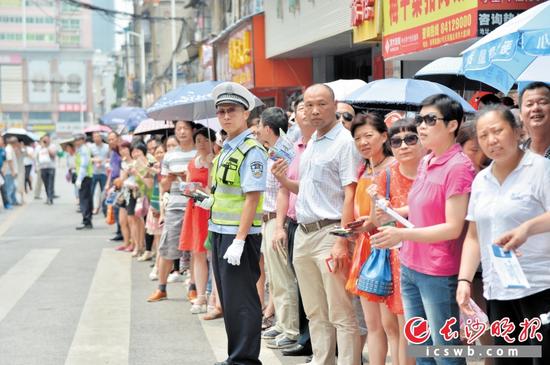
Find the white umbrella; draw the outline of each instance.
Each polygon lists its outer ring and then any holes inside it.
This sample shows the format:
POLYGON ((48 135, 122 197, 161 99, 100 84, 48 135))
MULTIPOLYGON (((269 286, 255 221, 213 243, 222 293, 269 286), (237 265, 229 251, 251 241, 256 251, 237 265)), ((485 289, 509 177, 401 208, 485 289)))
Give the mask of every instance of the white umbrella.
POLYGON ((341 79, 331 82, 325 83, 325 85, 329 86, 333 91, 335 95, 335 100, 342 101, 347 100, 348 96, 358 89, 367 84, 365 81, 358 79, 341 79))
POLYGON ((517 78, 518 90, 521 91, 528 84, 535 81, 539 81, 544 82, 550 84, 550 56, 540 56, 535 59, 521 75, 517 78))

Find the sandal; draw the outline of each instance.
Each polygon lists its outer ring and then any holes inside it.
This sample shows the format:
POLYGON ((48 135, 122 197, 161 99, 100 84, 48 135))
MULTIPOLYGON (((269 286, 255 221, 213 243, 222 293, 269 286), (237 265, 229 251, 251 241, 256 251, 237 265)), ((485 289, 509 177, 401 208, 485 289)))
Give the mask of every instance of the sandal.
POLYGON ((212 320, 216 319, 221 318, 223 317, 223 313, 221 310, 217 309, 213 309, 213 310, 206 313, 202 318, 204 320, 212 320))
POLYGON ((263 316, 262 321, 262 330, 268 329, 274 325, 274 315, 268 316, 270 317, 263 316))

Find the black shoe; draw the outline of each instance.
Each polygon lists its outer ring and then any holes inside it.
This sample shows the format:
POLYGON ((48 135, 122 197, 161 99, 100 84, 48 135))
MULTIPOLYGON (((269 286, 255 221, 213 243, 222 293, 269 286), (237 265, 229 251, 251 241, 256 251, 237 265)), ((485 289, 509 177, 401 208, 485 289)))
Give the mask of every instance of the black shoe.
POLYGON ((94 227, 90 224, 83 224, 81 225, 76 227, 76 230, 88 230, 93 228, 94 227))
POLYGON ((311 363, 313 358, 313 356, 308 356, 306 359, 305 363, 311 363))
POLYGON ((114 242, 119 241, 123 241, 123 239, 122 235, 117 235, 109 239, 110 241, 114 242))
POLYGON ((287 348, 286 348, 281 351, 283 356, 307 356, 312 355, 312 352, 310 346, 304 346, 300 344, 297 344, 291 347, 287 348))

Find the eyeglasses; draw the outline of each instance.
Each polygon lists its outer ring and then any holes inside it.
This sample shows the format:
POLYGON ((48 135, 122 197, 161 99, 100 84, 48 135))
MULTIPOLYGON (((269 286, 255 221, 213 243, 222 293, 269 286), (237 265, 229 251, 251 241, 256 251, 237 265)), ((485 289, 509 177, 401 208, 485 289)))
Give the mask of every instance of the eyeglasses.
POLYGON ((342 112, 344 113, 338 112, 336 112, 336 118, 339 119, 340 119, 342 116, 345 121, 350 122, 352 121, 354 117, 351 113, 347 112, 342 112))
POLYGON ((216 115, 219 117, 224 117, 226 114, 231 116, 232 115, 236 112, 237 109, 234 107, 230 107, 223 109, 224 108, 220 108, 216 110, 216 115))
POLYGON ((419 126, 424 122, 425 122, 427 126, 434 126, 437 122, 437 120, 440 120, 445 121, 445 118, 439 117, 434 114, 428 114, 423 116, 421 115, 416 115, 415 120, 416 125, 419 126))
POLYGON ((397 148, 401 147, 403 142, 408 146, 413 146, 417 144, 419 139, 417 134, 409 134, 402 138, 396 137, 392 137, 390 140, 390 146, 393 148, 397 148))

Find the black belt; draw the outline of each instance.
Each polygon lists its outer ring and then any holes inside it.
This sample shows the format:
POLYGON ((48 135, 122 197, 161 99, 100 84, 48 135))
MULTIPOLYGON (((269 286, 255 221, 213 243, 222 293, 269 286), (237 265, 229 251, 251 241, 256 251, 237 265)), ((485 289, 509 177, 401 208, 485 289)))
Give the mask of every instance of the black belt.
POLYGON ((299 224, 300 228, 306 233, 310 233, 321 230, 323 228, 330 225, 339 223, 341 221, 337 220, 323 219, 325 220, 322 220, 307 224, 299 224))
POLYGON ((274 212, 264 212, 262 216, 262 220, 265 224, 266 223, 271 220, 276 218, 276 213, 274 212))

